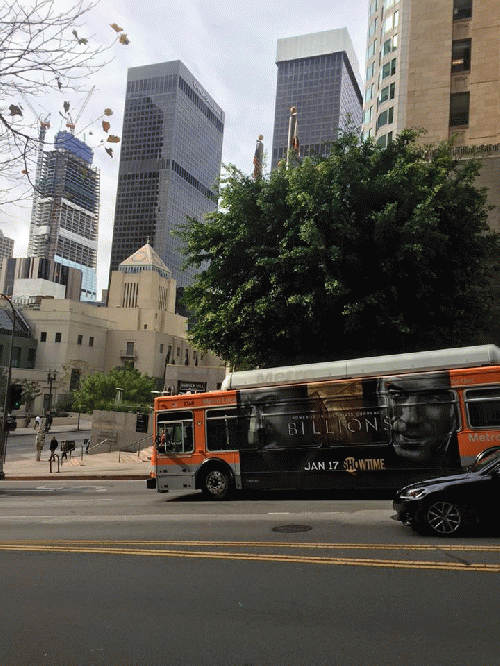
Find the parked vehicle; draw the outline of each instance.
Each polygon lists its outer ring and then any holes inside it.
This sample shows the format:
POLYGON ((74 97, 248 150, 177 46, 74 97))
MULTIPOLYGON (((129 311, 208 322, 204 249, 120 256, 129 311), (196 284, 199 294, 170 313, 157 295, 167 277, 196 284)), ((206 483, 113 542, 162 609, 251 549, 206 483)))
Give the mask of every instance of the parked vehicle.
POLYGON ((481 452, 476 458, 476 462, 461 474, 430 479, 409 485, 399 490, 393 504, 397 520, 410 525, 418 532, 443 536, 453 536, 463 532, 466 528, 479 524, 483 526, 500 525, 500 516, 498 510, 498 504, 500 496, 500 446, 494 446, 481 452))

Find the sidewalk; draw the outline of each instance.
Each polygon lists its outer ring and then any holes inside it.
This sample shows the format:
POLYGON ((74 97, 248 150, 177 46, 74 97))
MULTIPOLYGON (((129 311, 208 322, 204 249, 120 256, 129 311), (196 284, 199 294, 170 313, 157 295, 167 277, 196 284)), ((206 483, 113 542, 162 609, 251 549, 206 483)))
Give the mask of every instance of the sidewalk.
MULTIPOLYGON (((68 427, 55 425, 47 434, 40 461, 36 461, 36 452, 34 447, 32 458, 26 459, 15 459, 9 458, 9 446, 7 442, 7 454, 4 466, 5 481, 26 480, 93 479, 144 480, 149 476, 151 469, 150 458, 152 451, 152 446, 142 449, 139 455, 134 453, 114 451, 110 453, 85 454, 77 444, 76 450, 66 459, 59 463, 59 472, 57 461, 53 462, 51 474, 49 460, 50 452, 48 446, 53 433, 60 442, 65 439, 78 439, 89 436, 90 432, 86 429, 81 428, 79 437, 75 438, 75 432, 68 432, 68 427)), ((18 428, 8 439, 15 438, 16 434, 23 435, 30 435, 34 433, 33 428, 18 428)), ((61 451, 60 446, 55 453, 61 457, 61 451)))

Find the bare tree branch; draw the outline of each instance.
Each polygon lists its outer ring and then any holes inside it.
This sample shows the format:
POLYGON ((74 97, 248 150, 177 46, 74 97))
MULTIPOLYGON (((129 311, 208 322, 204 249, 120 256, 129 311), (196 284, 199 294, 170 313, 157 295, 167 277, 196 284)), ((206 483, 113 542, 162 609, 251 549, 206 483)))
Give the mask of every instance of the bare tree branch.
MULTIPOLYGON (((92 36, 87 34, 85 23, 86 15, 98 4, 93 0, 80 0, 64 11, 56 9, 53 0, 12 0, 0 8, 0 202, 5 204, 21 180, 33 187, 36 164, 36 156, 39 145, 39 119, 34 123, 29 114, 24 115, 25 103, 31 108, 31 102, 38 96, 53 91, 81 92, 88 87, 88 77, 96 72, 106 64, 106 55, 113 42, 106 46, 92 44, 92 36)), ((113 41, 119 40, 119 36, 113 35, 113 41)))

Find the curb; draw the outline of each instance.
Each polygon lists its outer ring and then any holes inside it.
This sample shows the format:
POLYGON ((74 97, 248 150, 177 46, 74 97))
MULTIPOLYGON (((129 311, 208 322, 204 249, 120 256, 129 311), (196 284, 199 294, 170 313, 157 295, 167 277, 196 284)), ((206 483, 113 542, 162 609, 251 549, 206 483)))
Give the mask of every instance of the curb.
POLYGON ((21 476, 9 475, 0 480, 0 484, 3 481, 36 481, 57 480, 61 479, 68 480, 141 480, 146 481, 150 474, 145 475, 141 474, 111 474, 65 475, 56 472, 48 476, 46 475, 21 476))

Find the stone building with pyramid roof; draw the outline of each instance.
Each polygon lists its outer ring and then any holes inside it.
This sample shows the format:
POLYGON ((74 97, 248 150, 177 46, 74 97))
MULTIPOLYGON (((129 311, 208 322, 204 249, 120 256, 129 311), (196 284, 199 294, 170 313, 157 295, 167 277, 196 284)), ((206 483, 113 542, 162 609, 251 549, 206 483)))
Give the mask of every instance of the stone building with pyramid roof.
POLYGON ((158 390, 168 389, 175 393, 191 391, 213 390, 219 387, 225 375, 225 366, 214 354, 200 354, 187 339, 187 319, 175 313, 176 283, 170 271, 148 242, 123 262, 111 275, 107 307, 67 299, 41 298, 35 303, 15 305, 29 324, 37 345, 35 366, 33 370, 13 369, 13 380, 24 378, 38 380, 42 394, 34 408, 40 412, 47 405, 49 388, 46 379, 48 370, 56 371, 56 380, 52 386, 52 403, 54 404, 78 385, 81 378, 94 371, 109 371, 115 367, 132 367, 147 375, 156 379, 158 390))

